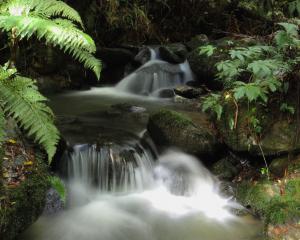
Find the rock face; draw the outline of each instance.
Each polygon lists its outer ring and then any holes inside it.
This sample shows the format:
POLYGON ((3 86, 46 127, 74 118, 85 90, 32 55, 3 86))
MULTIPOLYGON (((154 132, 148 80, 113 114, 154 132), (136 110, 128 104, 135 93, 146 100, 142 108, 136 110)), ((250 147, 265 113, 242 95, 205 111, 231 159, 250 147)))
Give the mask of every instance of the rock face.
POLYGON ((200 156, 207 155, 211 155, 215 154, 219 146, 217 140, 213 131, 209 127, 209 123, 205 115, 201 113, 179 113, 174 111, 168 110, 161 110, 149 116, 148 130, 155 143, 156 143, 160 146, 173 146, 178 148, 188 153, 193 154, 200 156))

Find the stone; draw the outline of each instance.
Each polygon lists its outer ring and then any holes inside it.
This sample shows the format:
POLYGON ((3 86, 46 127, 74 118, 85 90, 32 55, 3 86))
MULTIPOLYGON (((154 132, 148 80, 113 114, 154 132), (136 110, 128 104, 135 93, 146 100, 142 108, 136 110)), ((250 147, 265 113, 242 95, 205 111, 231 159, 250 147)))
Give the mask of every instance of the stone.
POLYGON ((212 165, 212 173, 222 180, 231 180, 238 174, 239 170, 238 170, 236 161, 229 156, 226 157, 221 159, 212 165))
POLYGON ((177 64, 183 63, 186 59, 188 52, 188 51, 185 45, 180 43, 174 43, 172 44, 171 44, 159 47, 159 55, 161 59, 170 63, 177 64))
POLYGON ((282 157, 273 159, 270 165, 269 164, 269 169, 271 173, 278 177, 283 177, 289 165, 289 160, 287 156, 282 157))
POLYGON ((53 188, 51 188, 47 191, 46 196, 46 200, 45 207, 43 213, 45 215, 52 215, 62 211, 64 209, 64 205, 65 205, 58 192, 53 188))
POLYGON ((271 113, 266 111, 265 109, 257 109, 259 116, 262 116, 260 120, 261 125, 264 130, 260 138, 259 144, 254 138, 249 129, 249 116, 245 106, 240 105, 236 129, 231 130, 229 127, 229 119, 233 117, 235 112, 230 111, 234 106, 229 108, 225 107, 223 112, 223 116, 220 121, 216 121, 216 126, 225 144, 232 150, 238 152, 248 152, 254 156, 261 156, 263 151, 264 156, 276 156, 286 154, 290 152, 296 152, 300 151, 300 139, 295 142, 297 131, 297 122, 291 122, 286 119, 279 118, 271 113))
POLYGON ((203 95, 204 92, 202 88, 197 88, 185 85, 181 85, 183 86, 177 86, 174 90, 175 94, 185 98, 191 99, 198 98, 202 95, 203 95))
POLYGON ((150 116, 147 128, 151 137, 157 145, 168 147, 176 147, 180 149, 185 152, 199 156, 209 155, 213 155, 217 152, 219 145, 216 137, 213 131, 209 126, 209 122, 205 114, 200 113, 177 112, 163 109, 150 115, 150 116))
POLYGON ((124 66, 128 63, 134 60, 135 56, 135 53, 127 49, 123 48, 101 48, 97 53, 100 59, 108 65, 111 66, 117 66, 121 65, 124 66))
POLYGON ((147 62, 151 60, 151 52, 149 48, 147 47, 143 47, 145 48, 142 48, 140 52, 134 57, 134 60, 140 64, 140 65, 144 65, 147 62))

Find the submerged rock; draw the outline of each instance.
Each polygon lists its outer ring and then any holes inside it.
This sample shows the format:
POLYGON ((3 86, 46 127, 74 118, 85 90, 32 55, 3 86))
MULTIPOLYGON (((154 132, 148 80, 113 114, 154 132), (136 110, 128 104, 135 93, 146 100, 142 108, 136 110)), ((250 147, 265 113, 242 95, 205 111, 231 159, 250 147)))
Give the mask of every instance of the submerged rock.
POLYGON ((205 114, 199 113, 176 112, 169 110, 161 110, 151 115, 149 121, 148 126, 148 130, 154 141, 158 145, 167 147, 170 146, 176 147, 188 153, 199 155, 212 155, 216 154, 219 145, 213 130, 209 127, 209 123, 207 119, 205 114))
POLYGON ((46 196, 46 200, 45 207, 43 213, 45 215, 51 215, 59 212, 63 210, 65 205, 61 198, 61 197, 58 192, 54 188, 50 188, 47 192, 46 196))

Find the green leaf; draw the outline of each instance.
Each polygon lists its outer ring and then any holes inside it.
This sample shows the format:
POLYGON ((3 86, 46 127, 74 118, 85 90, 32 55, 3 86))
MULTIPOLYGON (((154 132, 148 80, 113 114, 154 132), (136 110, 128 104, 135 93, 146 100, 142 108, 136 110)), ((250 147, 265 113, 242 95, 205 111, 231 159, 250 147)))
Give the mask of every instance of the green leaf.
POLYGON ((209 57, 213 55, 215 50, 217 49, 217 48, 211 45, 205 45, 207 46, 203 46, 199 48, 199 54, 201 55, 205 55, 209 57))

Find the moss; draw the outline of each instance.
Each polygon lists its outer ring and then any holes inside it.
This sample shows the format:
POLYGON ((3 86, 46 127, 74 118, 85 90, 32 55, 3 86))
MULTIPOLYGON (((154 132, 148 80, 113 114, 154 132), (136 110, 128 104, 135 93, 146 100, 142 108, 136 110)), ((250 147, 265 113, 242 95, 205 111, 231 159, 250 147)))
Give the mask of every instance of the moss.
POLYGON ((152 115, 151 114, 151 119, 155 121, 164 122, 168 124, 170 124, 175 127, 182 128, 192 125, 194 125, 191 119, 184 115, 180 113, 170 110, 164 109, 162 109, 160 110, 152 115))
POLYGON ((237 192, 237 196, 238 200, 242 202, 242 204, 250 206, 255 213, 262 217, 266 224, 283 224, 287 223, 291 221, 297 221, 300 217, 300 179, 290 179, 280 184, 269 182, 263 182, 255 184, 247 183, 243 183, 238 187, 237 192))
POLYGON ((66 191, 64 183, 62 181, 59 177, 55 176, 51 176, 50 178, 49 176, 49 180, 51 185, 58 193, 60 197, 65 204, 66 201, 66 191))
POLYGON ((4 237, 7 240, 11 239, 15 239, 18 234, 26 229, 29 225, 33 223, 42 212, 44 207, 45 201, 45 196, 46 192, 49 188, 48 174, 46 165, 41 159, 37 159, 29 174, 28 174, 26 180, 21 183, 18 187, 11 188, 7 188, 5 192, 5 200, 2 205, 0 211, 0 235, 4 237))

